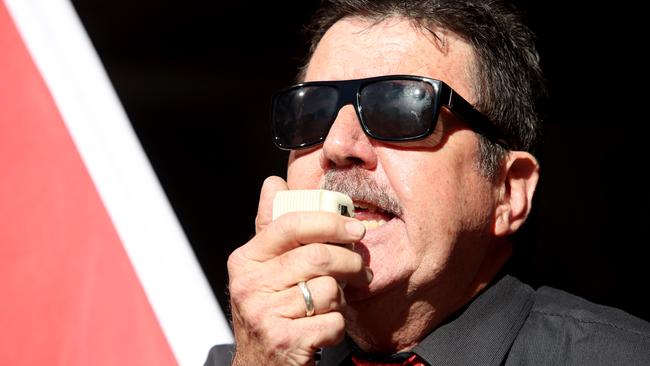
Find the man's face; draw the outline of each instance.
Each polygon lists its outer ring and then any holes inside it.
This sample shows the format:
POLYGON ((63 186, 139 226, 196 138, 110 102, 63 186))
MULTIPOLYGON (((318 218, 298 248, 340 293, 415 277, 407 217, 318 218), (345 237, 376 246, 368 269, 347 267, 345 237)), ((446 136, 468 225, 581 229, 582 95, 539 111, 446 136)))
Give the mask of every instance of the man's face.
MULTIPOLYGON (((425 140, 403 144, 375 141, 364 134, 352 106, 348 105, 341 109, 323 145, 306 150, 293 151, 289 157, 288 182, 290 189, 336 188, 351 194, 357 206, 357 218, 368 223, 366 237, 356 247, 373 270, 374 278, 368 290, 345 288, 348 302, 353 303, 367 298, 396 294, 432 299, 428 294, 437 294, 448 303, 457 303, 474 279, 486 256, 494 207, 495 191, 488 181, 477 170, 478 139, 475 134, 443 108, 435 133, 425 140)), ((471 87, 470 69, 473 56, 468 45, 452 34, 440 34, 442 41, 400 19, 390 19, 375 25, 361 19, 345 19, 335 24, 324 36, 316 50, 306 71, 306 81, 353 79, 392 74, 412 74, 443 80, 471 103, 477 100, 471 87)))

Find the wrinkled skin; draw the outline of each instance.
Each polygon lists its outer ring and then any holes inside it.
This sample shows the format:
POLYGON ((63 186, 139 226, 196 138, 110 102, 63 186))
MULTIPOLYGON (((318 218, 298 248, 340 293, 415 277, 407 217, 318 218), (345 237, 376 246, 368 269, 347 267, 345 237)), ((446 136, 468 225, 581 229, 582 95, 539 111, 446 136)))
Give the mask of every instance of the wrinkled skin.
MULTIPOLYGON (((228 264, 234 328, 237 345, 235 364, 309 365, 314 363, 312 355, 318 348, 336 345, 347 334, 364 350, 380 352, 395 352, 409 349, 448 316, 465 304, 491 280, 510 255, 511 249, 504 237, 517 230, 528 214, 537 178, 537 162, 525 152, 510 152, 496 181, 488 180, 477 169, 478 137, 465 124, 443 108, 434 134, 421 141, 399 144, 379 142, 364 135, 352 106, 342 107, 324 143, 314 148, 291 152, 286 183, 279 177, 268 178, 262 189, 256 222, 257 235, 231 255, 228 264), (344 188, 359 208, 356 220, 327 213, 291 213, 271 222, 273 194, 282 189, 312 189, 323 188, 344 188), (315 301, 316 315, 305 318, 305 302, 295 283, 306 280, 315 301), (347 243, 356 242, 354 251, 327 243, 347 243), (360 221, 373 222, 367 230, 354 226, 360 221), (385 204, 386 197, 398 207, 385 204)), ((439 31, 442 41, 401 19, 392 18, 375 25, 361 19, 352 18, 339 21, 323 37, 308 66, 306 80, 341 80, 393 74, 413 74, 444 80, 471 103, 476 99, 471 84, 470 72, 473 55, 468 44, 450 33, 439 31)))

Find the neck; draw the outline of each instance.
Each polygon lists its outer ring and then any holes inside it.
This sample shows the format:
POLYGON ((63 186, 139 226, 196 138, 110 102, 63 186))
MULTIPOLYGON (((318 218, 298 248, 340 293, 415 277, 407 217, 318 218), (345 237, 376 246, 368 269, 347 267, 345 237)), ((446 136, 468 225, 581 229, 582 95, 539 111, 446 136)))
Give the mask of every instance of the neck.
POLYGON ((349 304, 349 310, 346 314, 347 322, 347 332, 350 338, 364 351, 374 353, 383 353, 387 354, 410 350, 428 333, 429 329, 440 323, 439 309, 432 307, 426 302, 395 296, 390 296, 394 293, 403 294, 405 290, 400 291, 397 289, 371 298, 370 299, 349 304))
POLYGON ((386 292, 367 299, 349 304, 346 314, 347 334, 363 351, 377 353, 396 353, 410 350, 446 320, 465 306, 493 280, 513 252, 510 244, 497 245, 499 250, 494 250, 492 255, 484 261, 479 269, 461 292, 457 275, 443 274, 430 286, 416 290, 410 290, 407 284, 400 285, 386 292))

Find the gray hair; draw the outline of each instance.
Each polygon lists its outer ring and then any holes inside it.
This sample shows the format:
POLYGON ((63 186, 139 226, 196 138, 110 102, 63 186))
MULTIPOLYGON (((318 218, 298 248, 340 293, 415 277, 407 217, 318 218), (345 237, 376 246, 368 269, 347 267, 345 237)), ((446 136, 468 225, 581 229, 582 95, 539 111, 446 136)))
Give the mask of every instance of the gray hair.
MULTIPOLYGON (((528 151, 533 153, 540 139, 541 107, 546 98, 546 89, 539 62, 539 56, 534 43, 534 34, 523 22, 521 14, 511 5, 502 1, 425 0, 323 0, 307 28, 311 40, 308 61, 325 32, 336 22, 347 17, 358 17, 378 22, 393 17, 402 17, 410 20, 415 25, 432 33, 435 37, 439 38, 432 29, 441 29, 453 32, 471 45, 475 53, 475 63, 470 71, 477 100, 474 107, 489 117, 504 133, 510 145, 510 149, 528 151)), ((507 150, 481 135, 479 146, 479 168, 485 177, 496 178, 507 150)), ((304 76, 304 67, 299 77, 304 76)))

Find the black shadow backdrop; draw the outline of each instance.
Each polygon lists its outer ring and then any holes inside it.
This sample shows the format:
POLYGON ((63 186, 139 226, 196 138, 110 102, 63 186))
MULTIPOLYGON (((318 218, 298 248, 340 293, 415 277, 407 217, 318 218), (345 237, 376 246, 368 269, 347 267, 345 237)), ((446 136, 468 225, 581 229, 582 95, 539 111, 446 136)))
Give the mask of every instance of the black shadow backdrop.
MULTIPOLYGON (((291 83, 306 48, 300 29, 318 1, 284 2, 227 2, 188 0, 72 0, 99 55, 223 309, 227 309, 225 260, 231 251, 252 237, 259 188, 265 176, 284 175, 286 154, 274 149, 269 139, 268 116, 269 99, 273 91, 291 83)), ((544 1, 534 5, 522 2, 532 28, 538 35, 538 44, 552 97, 548 121, 544 127, 545 143, 539 153, 543 176, 536 200, 535 212, 518 238, 518 252, 513 267, 522 278, 534 285, 547 284, 569 291, 596 302, 615 306, 650 321, 650 301, 644 293, 647 288, 649 199, 645 175, 647 156, 645 134, 647 93, 636 85, 646 79, 639 55, 641 23, 629 18, 635 12, 556 1, 544 1)))

